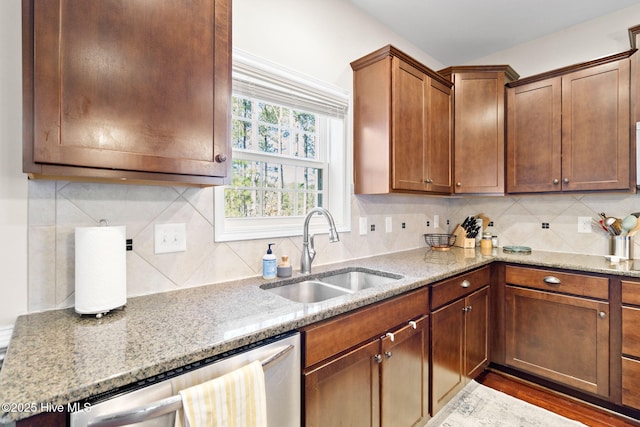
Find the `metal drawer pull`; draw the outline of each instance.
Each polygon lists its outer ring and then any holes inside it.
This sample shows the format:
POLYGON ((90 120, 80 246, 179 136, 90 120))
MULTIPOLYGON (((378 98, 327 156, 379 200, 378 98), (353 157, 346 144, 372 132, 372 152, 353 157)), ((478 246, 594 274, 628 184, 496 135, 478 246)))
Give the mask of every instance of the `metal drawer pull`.
POLYGON ((386 351, 385 353, 385 357, 390 358, 392 357, 392 352, 390 351, 386 351))
POLYGON ((467 312, 471 311, 472 310, 472 306, 466 306, 461 310, 466 313, 467 312))
POLYGON ((386 332, 386 336, 390 338, 391 342, 394 342, 395 338, 394 334, 390 332, 388 332, 387 334, 386 332))
POLYGON ((561 280, 558 278, 554 276, 547 276, 542 280, 547 284, 553 285, 557 285, 561 284, 561 280))
POLYGON ((462 280, 461 286, 462 288, 466 288, 470 287, 471 284, 469 280, 464 280, 463 282, 462 280))
POLYGON ((417 329, 417 323, 414 321, 410 321, 408 322, 410 326, 414 329, 417 329))
POLYGON ((600 312, 599 313, 599 317, 602 319, 606 318, 606 313, 602 311, 600 312))
MULTIPOLYGON (((100 427, 115 427, 138 423, 158 417, 178 410, 182 408, 182 396, 178 394, 173 396, 153 402, 147 405, 116 413, 98 417, 88 422, 87 426, 100 427)), ((280 359, 294 348, 291 344, 286 347, 281 348, 274 354, 262 360, 261 363, 264 368, 280 359)))
POLYGON ((376 354, 373 358, 376 363, 381 363, 382 361, 382 356, 380 354, 376 354))

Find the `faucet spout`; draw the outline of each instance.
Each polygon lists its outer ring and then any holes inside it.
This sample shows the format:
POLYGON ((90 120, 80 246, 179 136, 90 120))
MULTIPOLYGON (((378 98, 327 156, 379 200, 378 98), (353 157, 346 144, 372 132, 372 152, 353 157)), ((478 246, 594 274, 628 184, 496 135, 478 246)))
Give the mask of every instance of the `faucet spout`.
POLYGON ((304 221, 303 236, 303 243, 301 259, 301 265, 300 272, 303 274, 307 274, 311 273, 311 266, 316 254, 314 247, 314 235, 309 236, 309 224, 311 219, 314 214, 320 214, 325 217, 329 225, 329 242, 339 242, 339 237, 333 217, 327 209, 322 207, 315 207, 309 211, 304 221))

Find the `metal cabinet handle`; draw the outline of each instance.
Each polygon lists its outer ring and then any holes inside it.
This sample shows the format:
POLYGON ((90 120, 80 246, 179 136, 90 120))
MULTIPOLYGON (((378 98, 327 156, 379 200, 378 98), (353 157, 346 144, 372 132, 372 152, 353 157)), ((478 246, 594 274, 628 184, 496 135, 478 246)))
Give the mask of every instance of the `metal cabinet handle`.
POLYGON ((461 287, 463 288, 467 288, 470 287, 471 284, 469 280, 463 280, 461 283, 461 287))
POLYGON ((557 178, 553 180, 553 184, 556 185, 560 184, 559 183, 559 181, 557 178))
POLYGON ((227 161, 227 156, 224 154, 217 154, 215 157, 215 161, 219 163, 223 163, 227 161))
POLYGON ((377 363, 381 363, 382 361, 382 356, 379 354, 377 354, 373 356, 374 361, 377 363))
POLYGON ((457 182, 456 185, 456 187, 461 187, 462 183, 461 185, 461 182, 457 182))
POLYGON ((391 358, 392 356, 392 352, 390 351, 386 351, 385 353, 385 357, 387 358, 391 358))
POLYGON ((390 338, 391 342, 394 342, 395 338, 394 334, 390 332, 388 332, 387 334, 386 332, 386 336, 390 338))
POLYGON ((600 312, 598 313, 600 314, 598 314, 601 319, 607 318, 606 317, 606 313, 602 311, 600 312))
POLYGON ((462 311, 466 313, 467 312, 471 311, 472 310, 472 306, 467 306, 462 309, 462 311))
POLYGON ((408 322, 410 326, 414 329, 417 329, 417 323, 414 321, 410 321, 408 322))
POLYGON ((545 276, 543 280, 546 284, 555 285, 559 285, 561 284, 561 280, 558 278, 554 276, 545 276))
POLYGON ((433 180, 432 179, 428 179, 428 178, 423 181, 428 184, 433 183, 433 180))
POLYGON ((569 183, 569 179, 568 178, 564 178, 563 181, 564 184, 568 184, 569 183))

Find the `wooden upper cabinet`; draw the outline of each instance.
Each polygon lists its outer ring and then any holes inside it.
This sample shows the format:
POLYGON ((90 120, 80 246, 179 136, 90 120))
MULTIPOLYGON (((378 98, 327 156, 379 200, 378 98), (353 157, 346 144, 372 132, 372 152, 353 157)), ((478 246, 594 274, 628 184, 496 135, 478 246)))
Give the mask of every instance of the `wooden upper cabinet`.
POLYGON ((438 72, 454 82, 454 193, 459 194, 501 194, 505 192, 504 180, 505 118, 505 83, 518 79, 518 74, 509 66, 502 65, 498 66, 460 66, 450 67, 438 72))
POLYGON ((225 183, 230 171, 231 35, 231 2, 227 0, 180 0, 169 2, 151 2, 144 0, 87 1, 65 0, 38 1, 27 0, 23 4, 24 135, 24 171, 36 176, 87 179, 129 180, 150 182, 161 181, 206 185, 225 183))
POLYGON ((447 194, 452 193, 452 178, 451 169, 452 155, 451 100, 452 84, 432 70, 391 46, 387 46, 351 63, 354 74, 354 177, 356 194, 381 194, 399 192, 413 192, 447 194))
POLYGON ((630 56, 634 50, 587 63, 564 68, 508 84, 507 193, 607 190, 627 190, 631 188, 631 152, 630 136, 632 132, 630 117, 630 56))

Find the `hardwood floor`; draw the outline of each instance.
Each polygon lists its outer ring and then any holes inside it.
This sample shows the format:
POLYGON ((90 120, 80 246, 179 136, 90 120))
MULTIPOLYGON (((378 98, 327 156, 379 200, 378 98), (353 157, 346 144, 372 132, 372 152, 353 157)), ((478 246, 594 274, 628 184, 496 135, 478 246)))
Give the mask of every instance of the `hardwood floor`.
POLYGON ((493 371, 487 371, 475 380, 479 383, 510 395, 566 417, 580 422, 591 427, 611 427, 640 426, 640 422, 610 412, 546 389, 540 386, 526 382, 502 373, 493 371))

